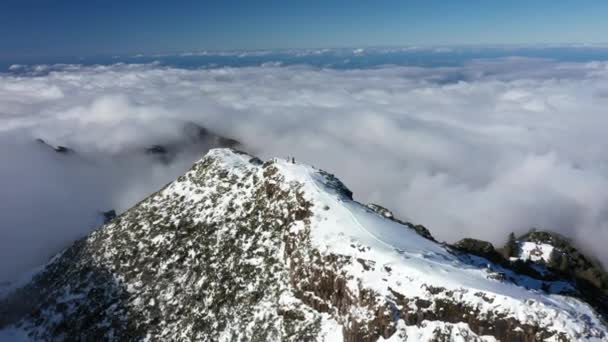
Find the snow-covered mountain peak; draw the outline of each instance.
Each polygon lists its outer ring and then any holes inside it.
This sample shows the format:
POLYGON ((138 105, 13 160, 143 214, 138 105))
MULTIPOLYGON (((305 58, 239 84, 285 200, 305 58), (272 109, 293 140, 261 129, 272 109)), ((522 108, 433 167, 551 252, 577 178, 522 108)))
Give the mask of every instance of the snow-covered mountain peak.
POLYGON ((457 251, 435 241, 428 235, 353 200, 351 191, 332 174, 289 160, 275 159, 264 162, 248 154, 228 149, 213 149, 188 172, 54 258, 34 280, 4 300, 0 325, 17 327, 38 339, 91 339, 239 341, 349 341, 404 340, 413 341, 433 339, 477 341, 482 340, 606 340, 608 333, 599 315, 581 300, 557 294, 570 285, 559 281, 541 281, 514 273, 479 257, 457 251))

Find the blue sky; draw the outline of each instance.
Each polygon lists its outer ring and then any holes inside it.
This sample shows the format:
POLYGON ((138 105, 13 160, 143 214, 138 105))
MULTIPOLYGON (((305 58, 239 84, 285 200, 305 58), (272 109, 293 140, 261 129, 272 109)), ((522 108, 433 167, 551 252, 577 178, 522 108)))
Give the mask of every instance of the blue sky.
POLYGON ((39 56, 86 56, 100 54, 172 52, 199 49, 216 50, 403 45, 514 44, 563 43, 604 43, 608 34, 608 1, 544 1, 484 1, 480 0, 416 1, 189 1, 134 0, 128 1, 104 0, 75 1, 67 0, 3 0, 0 4, 0 57, 39 56))

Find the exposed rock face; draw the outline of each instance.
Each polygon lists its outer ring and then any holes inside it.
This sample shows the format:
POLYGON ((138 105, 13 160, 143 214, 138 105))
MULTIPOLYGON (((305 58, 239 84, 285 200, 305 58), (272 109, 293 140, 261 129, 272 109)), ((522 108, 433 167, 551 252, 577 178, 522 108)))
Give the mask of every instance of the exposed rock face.
POLYGON ((503 256, 495 250, 493 245, 489 242, 481 240, 470 238, 465 238, 455 243, 453 247, 459 250, 470 254, 479 256, 497 263, 503 262, 504 260, 503 256))
POLYGON ((389 219, 394 219, 395 217, 393 213, 389 210, 377 204, 371 203, 366 205, 368 206, 367 207, 377 213, 389 219))
POLYGON ((0 302, 0 326, 15 325, 39 340, 138 340, 263 341, 412 341, 439 340, 489 341, 496 338, 506 341, 534 341, 548 339, 569 341, 607 339, 606 327, 590 307, 577 299, 546 294, 494 279, 485 267, 490 261, 468 254, 457 255, 400 222, 388 219, 353 201, 351 192, 333 175, 304 166, 278 160, 263 162, 249 155, 226 149, 213 150, 186 174, 80 241, 56 257, 28 284, 0 302))
POLYGON ((422 225, 418 224, 414 224, 410 222, 403 221, 399 219, 389 210, 377 204, 370 203, 366 206, 373 211, 391 220, 399 223, 404 225, 409 228, 415 231, 420 235, 430 240, 435 241, 430 232, 427 228, 422 225))
POLYGON ((108 223, 114 219, 115 217, 116 219, 116 211, 113 209, 109 210, 104 212, 102 212, 103 220, 104 224, 108 223))

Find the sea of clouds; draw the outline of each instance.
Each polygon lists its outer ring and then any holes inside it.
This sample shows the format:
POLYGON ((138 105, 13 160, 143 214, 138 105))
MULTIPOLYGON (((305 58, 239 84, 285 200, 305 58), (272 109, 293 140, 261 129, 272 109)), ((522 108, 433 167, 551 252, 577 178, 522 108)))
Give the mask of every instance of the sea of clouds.
POLYGON ((561 232, 608 263, 608 210, 608 62, 570 63, 528 58, 503 58, 473 61, 457 67, 422 67, 388 66, 366 69, 342 70, 271 64, 255 67, 182 69, 153 64, 120 64, 101 66, 70 65, 27 67, 16 66, 0 76, 0 282, 8 280, 37 265, 99 224, 99 211, 111 209, 124 210, 184 172, 200 155, 180 154, 174 164, 166 165, 144 155, 127 158, 117 156, 179 137, 185 122, 195 122, 220 134, 241 141, 249 151, 264 158, 289 156, 336 174, 352 189, 358 201, 378 203, 392 210, 401 218, 426 225, 437 239, 451 241, 467 236, 503 243, 510 232, 522 233, 533 227, 561 232), (74 149, 76 154, 58 154, 34 141, 38 138, 74 149))

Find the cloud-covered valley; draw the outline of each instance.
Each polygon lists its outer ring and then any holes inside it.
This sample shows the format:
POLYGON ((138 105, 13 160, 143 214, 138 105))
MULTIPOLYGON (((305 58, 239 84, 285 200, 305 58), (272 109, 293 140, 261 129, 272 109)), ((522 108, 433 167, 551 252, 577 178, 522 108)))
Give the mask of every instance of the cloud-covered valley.
POLYGON ((17 67, 0 78, 0 283, 36 265, 99 224, 99 212, 113 208, 122 211, 184 172, 200 155, 194 150, 179 152, 172 163, 162 163, 144 154, 128 154, 152 146, 182 139, 184 125, 191 122, 243 143, 246 149, 262 157, 289 156, 337 174, 355 193, 356 200, 384 205, 406 220, 426 225, 439 240, 452 241, 467 236, 503 243, 511 230, 520 233, 534 227, 559 231, 608 262, 604 245, 608 238, 608 88, 608 62, 568 63, 542 59, 504 58, 488 60, 475 60, 458 67, 419 67, 389 66, 367 69, 341 70, 296 66, 182 69, 153 64, 118 64, 106 66, 75 66, 17 67), (68 146, 74 154, 58 154, 35 141, 39 137, 53 146, 68 146))

